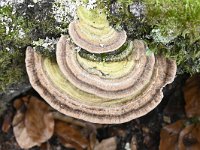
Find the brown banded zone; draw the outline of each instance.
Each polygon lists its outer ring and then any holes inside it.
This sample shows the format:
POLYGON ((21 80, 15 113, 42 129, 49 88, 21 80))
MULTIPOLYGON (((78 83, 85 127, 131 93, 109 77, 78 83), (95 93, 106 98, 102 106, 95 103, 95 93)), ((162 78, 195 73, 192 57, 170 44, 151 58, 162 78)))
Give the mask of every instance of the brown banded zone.
MULTIPOLYGON (((69 34, 75 44, 89 52, 94 53, 102 53, 111 52, 116 50, 122 46, 125 43, 127 36, 125 31, 122 31, 118 32, 111 28, 107 34, 104 34, 98 35, 94 33, 90 33, 86 28, 82 27, 79 21, 74 21, 69 24, 69 29, 68 27, 69 34)), ((103 29, 98 29, 101 30, 103 29)), ((97 28, 96 30, 98 30, 97 28)))
MULTIPOLYGON (((96 95, 100 97, 111 99, 124 98, 126 97, 135 95, 141 91, 148 85, 152 76, 154 69, 155 59, 154 55, 152 55, 148 57, 146 57, 144 48, 138 48, 137 52, 141 54, 138 61, 137 61, 134 69, 129 72, 126 76, 120 78, 114 79, 108 80, 110 79, 104 79, 96 75, 91 74, 86 70, 80 67, 76 58, 76 53, 69 43, 68 42, 64 37, 61 37, 61 38, 58 45, 56 54, 57 58, 57 61, 61 71, 69 81, 73 84, 78 88, 86 92, 96 95)), ((157 69, 155 66, 155 70, 157 69)))
MULTIPOLYGON (((174 61, 168 60, 160 56, 156 57, 157 58, 153 57, 155 62, 152 69, 147 66, 148 58, 145 64, 146 68, 142 72, 141 79, 137 79, 134 85, 138 86, 132 86, 132 94, 122 98, 117 97, 108 97, 100 96, 96 93, 96 89, 100 89, 93 85, 87 84, 77 78, 69 68, 66 59, 66 54, 62 55, 60 54, 64 54, 58 50, 66 50, 66 40, 64 43, 62 42, 63 38, 60 39, 62 40, 58 42, 57 51, 57 55, 60 55, 59 61, 57 58, 58 63, 52 62, 47 58, 43 58, 38 54, 30 47, 27 48, 26 55, 26 66, 28 75, 31 83, 34 89, 54 108, 63 113, 67 115, 87 121, 95 123, 113 124, 114 123, 123 123, 146 114, 154 108, 159 104, 163 96, 162 92, 162 88, 167 84, 172 82, 175 76, 176 70, 176 65, 174 61), (95 90, 90 93, 81 89, 86 89, 85 85, 95 90), (149 75, 145 71, 153 70, 149 75), (63 71, 63 68, 67 72, 67 76, 63 71), (147 78, 148 77, 149 81, 145 83, 147 78), (79 83, 79 86, 76 85, 79 83)), ((111 91, 109 92, 102 89, 103 93, 101 94, 117 93, 119 92, 111 91)), ((130 92, 131 88, 127 91, 130 92)))

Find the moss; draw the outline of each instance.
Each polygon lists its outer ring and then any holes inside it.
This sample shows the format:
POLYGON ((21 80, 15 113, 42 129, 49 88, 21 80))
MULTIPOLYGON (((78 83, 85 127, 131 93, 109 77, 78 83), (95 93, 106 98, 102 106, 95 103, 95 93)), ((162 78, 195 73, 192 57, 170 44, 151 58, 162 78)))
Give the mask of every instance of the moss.
POLYGON ((190 41, 190 43, 193 43, 200 39, 200 31, 199 33, 200 27, 200 1, 198 0, 181 0, 183 1, 175 0, 165 0, 167 1, 159 0, 144 0, 145 5, 146 3, 147 14, 146 18, 149 24, 154 28, 158 28, 163 32, 161 33, 167 36, 168 36, 168 33, 173 34, 173 36, 178 36, 189 37, 190 41))
MULTIPOLYGON (((57 23, 52 14, 52 8, 51 10, 52 4, 44 2, 40 4, 36 3, 36 4, 29 0, 27 0, 23 3, 19 4, 14 7, 10 5, 5 5, 7 6, 0 7, 0 62, 0 91, 4 90, 7 87, 15 83, 23 80, 26 75, 24 59, 25 61, 25 50, 27 46, 34 46, 32 42, 41 38, 45 39, 47 37, 59 37, 62 31, 61 29, 67 26, 67 23, 57 23), (59 25, 60 29, 54 27, 59 25), (33 8, 29 5, 34 6, 33 8)), ((49 49, 40 48, 40 52, 46 55, 51 55, 49 49)))
POLYGON ((190 40, 189 37, 184 38, 181 36, 179 36, 167 44, 166 45, 162 43, 156 42, 150 42, 148 41, 149 44, 148 45, 151 50, 158 54, 162 54, 166 57, 170 58, 175 59, 178 65, 178 72, 179 74, 186 73, 194 74, 200 72, 200 41, 198 41, 192 44, 190 44, 190 40))
POLYGON ((146 21, 152 29, 148 39, 146 39, 149 46, 153 51, 157 53, 161 53, 167 57, 176 59, 178 66, 178 70, 180 74, 185 72, 193 74, 194 73, 200 72, 200 68, 199 64, 200 60, 200 31, 199 33, 200 27, 200 2, 197 0, 184 0, 180 1, 176 0, 168 0, 164 1, 160 0, 143 0, 146 6, 146 21), (155 35, 155 31, 159 31, 155 35))
MULTIPOLYGON (((14 24, 17 18, 16 19, 14 15, 11 14, 13 10, 11 6, 7 6, 0 8, 0 13, 2 20, 0 20, 0 47, 0 74, 0 91, 5 90, 5 87, 17 82, 21 79, 24 73, 24 69, 23 65, 24 61, 23 56, 24 54, 19 51, 19 48, 27 41, 22 38, 16 38, 16 36, 20 36, 20 32, 19 31, 21 30, 20 26, 14 24)), ((20 20, 21 19, 17 20, 20 21, 20 20)))
POLYGON ((199 66, 200 58, 200 39, 200 2, 197 0, 185 0, 181 1, 175 0, 147 0, 139 1, 137 0, 133 1, 119 0, 109 1, 106 3, 100 0, 99 7, 107 11, 108 16, 110 24, 119 29, 122 28, 126 30, 128 35, 128 38, 133 39, 141 39, 145 40, 150 50, 158 54, 162 54, 166 57, 176 59, 178 66, 178 73, 183 73, 187 72, 192 74, 200 72, 200 64, 199 66), (138 10, 140 5, 144 5, 142 9, 145 9, 145 15, 143 14, 139 17, 130 12, 130 4, 137 6, 138 10))
POLYGON ((20 81, 25 72, 24 71, 22 64, 22 62, 20 62, 22 59, 22 54, 18 52, 20 51, 10 52, 6 50, 1 50, 0 53, 0 72, 0 91, 5 90, 5 86, 6 87, 14 83, 16 83, 20 81))

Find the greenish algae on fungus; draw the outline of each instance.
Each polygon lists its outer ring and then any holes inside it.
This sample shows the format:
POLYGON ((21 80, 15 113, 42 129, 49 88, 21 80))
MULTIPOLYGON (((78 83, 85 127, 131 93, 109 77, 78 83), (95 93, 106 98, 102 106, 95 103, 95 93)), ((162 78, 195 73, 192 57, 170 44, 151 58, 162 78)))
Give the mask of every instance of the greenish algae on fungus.
MULTIPOLYGON (((111 51, 106 53, 104 50, 100 52, 88 52, 89 56, 95 53, 98 58, 101 52, 110 55, 107 57, 110 61, 95 61, 95 59, 89 59, 80 55, 81 52, 90 51, 82 46, 79 52, 76 49, 77 41, 72 38, 73 43, 64 36, 63 35, 57 43, 56 54, 56 62, 53 62, 47 58, 43 57, 35 52, 31 47, 28 47, 26 53, 26 66, 30 81, 32 85, 35 89, 52 107, 65 114, 70 116, 91 122, 96 123, 113 124, 126 122, 144 115, 153 109, 159 104, 163 96, 162 89, 165 85, 173 81, 176 73, 176 65, 175 61, 169 60, 161 56, 154 56, 154 54, 146 57, 146 49, 143 40, 133 40, 125 50, 131 52, 122 59, 118 59, 123 51, 119 52, 119 48, 112 49, 112 51, 115 55, 111 55, 111 51), (108 57, 114 57, 111 59, 108 57)), ((78 22, 85 18, 90 20, 90 27, 94 26, 90 15, 86 17, 80 16, 78 22)), ((92 41, 88 41, 88 46, 94 48, 95 43, 92 41)), ((88 33, 87 29, 81 29, 85 27, 83 26, 79 28, 88 33)), ((70 34, 71 38, 74 35, 70 34)))
POLYGON ((84 22, 90 26, 91 26, 95 29, 96 27, 96 29, 103 28, 109 28, 109 23, 107 19, 107 15, 106 17, 105 13, 101 12, 102 11, 98 9, 88 10, 87 8, 80 6, 77 10, 77 14, 79 18, 80 21, 81 19, 81 22, 84 22))
POLYGON ((80 56, 88 60, 102 62, 113 62, 120 61, 126 59, 127 59, 127 57, 131 54, 134 47, 133 48, 134 44, 133 46, 133 41, 129 41, 127 42, 120 47, 119 49, 112 52, 96 54, 90 53, 82 49, 82 50, 78 52, 80 56))

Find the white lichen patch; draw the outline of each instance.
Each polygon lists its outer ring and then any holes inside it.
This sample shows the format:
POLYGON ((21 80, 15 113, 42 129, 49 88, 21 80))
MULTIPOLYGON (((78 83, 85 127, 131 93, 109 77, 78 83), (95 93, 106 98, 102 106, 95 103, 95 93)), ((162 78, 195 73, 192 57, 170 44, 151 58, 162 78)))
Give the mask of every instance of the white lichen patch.
POLYGON ((131 148, 130 143, 126 143, 125 146, 125 150, 131 150, 131 148))
POLYGON ((23 29, 21 28, 18 32, 18 37, 22 39, 23 38, 25 37, 25 33, 23 29))
POLYGON ((37 3, 43 1, 41 0, 33 0, 34 3, 37 3))
POLYGON ((142 14, 143 16, 145 12, 145 8, 146 9, 144 4, 140 2, 133 2, 135 3, 131 4, 129 8, 131 13, 136 17, 139 18, 141 18, 142 14))
POLYGON ((66 0, 68 1, 64 0, 55 0, 52 7, 53 11, 53 14, 57 22, 61 23, 66 22, 64 23, 68 23, 75 19, 77 19, 77 17, 76 10, 78 6, 83 6, 87 8, 88 9, 92 9, 96 8, 97 5, 96 0, 89 0, 87 1, 89 2, 85 3, 81 0, 66 0))
POLYGON ((0 15, 0 25, 5 28, 5 34, 8 35, 12 30, 12 26, 9 25, 12 23, 12 18, 9 17, 5 15, 3 16, 4 15, 0 15))
POLYGON ((4 48, 9 52, 11 49, 8 47, 4 48))
POLYGON ((151 32, 151 36, 152 36, 155 42, 159 42, 165 44, 167 44, 171 41, 176 38, 176 37, 177 36, 173 35, 173 31, 172 30, 167 33, 167 35, 163 35, 160 29, 153 29, 151 32))
MULTIPOLYGON (((21 25, 16 22, 16 18, 14 16, 16 12, 16 5, 24 2, 24 0, 4 0, 0 1, 0 9, 2 9, 3 14, 0 14, 0 25, 2 29, 6 32, 2 33, 8 36, 13 35, 17 38, 23 39, 25 36, 25 32, 23 28, 22 29, 21 25), (6 10, 4 14, 4 9, 6 10), (10 10, 11 12, 7 11, 10 10)), ((17 20, 19 19, 18 17, 17 20)))
POLYGON ((52 7, 53 11, 53 14, 56 20, 56 21, 60 23, 65 22, 67 23, 71 21, 75 18, 76 18, 76 11, 77 5, 80 5, 81 3, 80 1, 66 0, 68 1, 64 0, 55 0, 52 7))
POLYGON ((0 15, 0 26, 5 29, 5 30, 4 34, 6 35, 15 34, 15 36, 21 39, 25 37, 25 33, 23 28, 22 30, 22 28, 19 24, 15 24, 15 23, 11 17, 12 16, 4 15, 0 15))
POLYGON ((96 0, 89 0, 87 4, 85 4, 87 9, 93 9, 97 7, 97 5, 96 0))
POLYGON ((22 3, 26 0, 0 0, 0 7, 7 6, 8 5, 12 5, 22 3))
POLYGON ((51 52, 55 51, 55 46, 58 41, 58 39, 46 37, 46 39, 40 39, 37 41, 33 41, 33 43, 32 43, 34 46, 34 48, 39 47, 37 46, 42 47, 45 49, 48 49, 49 52, 51 52))

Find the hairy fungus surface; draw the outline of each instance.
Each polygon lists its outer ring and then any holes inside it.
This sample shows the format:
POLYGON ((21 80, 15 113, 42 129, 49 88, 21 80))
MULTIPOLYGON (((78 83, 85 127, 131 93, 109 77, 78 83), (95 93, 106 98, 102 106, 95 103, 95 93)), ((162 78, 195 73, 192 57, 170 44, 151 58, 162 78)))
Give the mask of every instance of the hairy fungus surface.
POLYGON ((91 122, 109 124, 122 123, 144 115, 150 111, 158 105, 163 97, 162 88, 167 84, 173 82, 176 72, 176 62, 160 56, 154 56, 154 54, 147 56, 144 42, 141 40, 135 40, 124 43, 126 39, 126 34, 122 32, 120 33, 111 28, 108 23, 104 14, 99 14, 98 10, 93 10, 94 16, 92 16, 91 12, 81 7, 78 10, 79 20, 71 23, 69 29, 71 39, 61 36, 61 37, 57 44, 56 53, 56 61, 52 61, 48 58, 43 57, 35 52, 33 48, 28 47, 26 53, 26 66, 30 81, 32 85, 35 89, 52 107, 65 114, 70 116, 91 122), (93 35, 103 37, 104 44, 112 39, 111 45, 99 47, 98 42, 99 38, 94 38, 93 35), (122 38, 116 37, 123 33, 123 43, 121 40, 122 38), (80 46, 82 49, 77 49, 76 45, 80 46), (81 40, 86 43, 81 45, 81 40), (84 32, 84 36, 80 35, 84 32))

